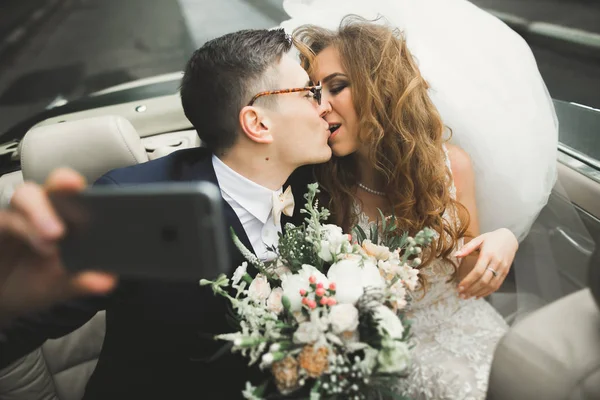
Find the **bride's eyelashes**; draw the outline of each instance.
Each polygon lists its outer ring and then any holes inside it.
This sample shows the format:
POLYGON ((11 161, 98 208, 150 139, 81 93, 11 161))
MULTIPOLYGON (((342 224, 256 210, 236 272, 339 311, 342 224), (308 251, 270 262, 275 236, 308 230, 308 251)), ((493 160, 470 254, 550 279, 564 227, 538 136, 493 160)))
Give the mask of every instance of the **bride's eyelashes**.
POLYGON ((350 85, 349 84, 348 82, 341 82, 337 83, 338 82, 331 84, 329 88, 329 92, 334 96, 338 94, 350 85))

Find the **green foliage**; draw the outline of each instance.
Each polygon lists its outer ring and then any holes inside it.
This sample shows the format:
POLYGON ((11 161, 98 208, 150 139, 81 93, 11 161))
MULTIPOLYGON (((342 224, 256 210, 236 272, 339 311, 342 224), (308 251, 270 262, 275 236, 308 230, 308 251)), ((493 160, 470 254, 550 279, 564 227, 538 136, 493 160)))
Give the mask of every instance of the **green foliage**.
POLYGON ((296 227, 290 224, 286 226, 285 234, 279 234, 278 249, 269 249, 272 251, 276 251, 285 265, 294 273, 298 272, 301 268, 303 264, 318 265, 319 260, 314 250, 314 245, 308 240, 305 226, 300 226, 296 227))
POLYGON ((361 243, 368 238, 374 244, 386 246, 392 251, 406 247, 407 243, 408 233, 404 232, 400 234, 396 218, 394 215, 387 217, 385 217, 380 209, 378 208, 379 216, 375 224, 371 224, 368 234, 357 224, 353 229, 353 234, 357 239, 359 243, 361 243))

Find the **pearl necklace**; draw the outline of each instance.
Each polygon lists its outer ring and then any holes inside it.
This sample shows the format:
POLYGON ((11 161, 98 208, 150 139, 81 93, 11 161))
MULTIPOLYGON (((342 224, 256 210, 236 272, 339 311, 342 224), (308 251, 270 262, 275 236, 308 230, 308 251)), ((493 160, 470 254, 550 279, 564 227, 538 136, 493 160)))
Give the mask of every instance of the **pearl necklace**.
POLYGON ((377 191, 373 189, 369 188, 363 184, 359 182, 358 183, 358 187, 367 192, 378 196, 386 196, 386 194, 385 192, 377 191))

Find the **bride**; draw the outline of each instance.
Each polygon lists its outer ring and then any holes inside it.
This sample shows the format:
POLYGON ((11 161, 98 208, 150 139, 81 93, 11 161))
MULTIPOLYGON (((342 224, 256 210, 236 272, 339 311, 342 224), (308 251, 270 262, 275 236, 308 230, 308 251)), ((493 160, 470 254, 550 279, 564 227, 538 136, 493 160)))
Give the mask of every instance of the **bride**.
MULTIPOLYGON (((484 399, 490 365, 496 343, 508 328, 501 316, 481 298, 496 290, 510 268, 517 246, 517 237, 523 236, 549 194, 553 178, 546 176, 546 187, 537 189, 534 205, 530 203, 527 221, 506 219, 509 230, 498 226, 490 230, 499 219, 480 219, 481 189, 476 193, 477 165, 461 147, 444 143, 446 130, 439 112, 439 103, 434 105, 427 79, 422 75, 402 36, 386 27, 356 18, 345 19, 336 32, 313 26, 304 26, 294 32, 296 39, 307 47, 300 46, 302 60, 312 79, 323 83, 323 101, 328 102, 332 110, 325 116, 332 129, 330 142, 334 155, 332 161, 316 169, 316 173, 335 221, 347 229, 357 223, 365 228, 376 220, 380 209, 399 218, 403 229, 414 232, 426 226, 436 229, 438 233, 435 250, 425 255, 421 270, 421 288, 414 296, 409 317, 413 320, 414 364, 409 377, 401 382, 398 389, 410 398, 425 399, 484 399), (481 256, 467 256, 477 248, 481 249, 481 256), (475 238, 461 250, 465 239, 475 238), (479 235, 482 225, 487 233, 479 235)), ((546 133, 551 143, 555 128, 552 107, 546 104, 546 116, 553 130, 546 133)), ((475 124, 451 118, 464 133, 475 124)), ((496 188, 488 192, 494 204, 496 195, 506 192, 496 188)), ((461 138, 468 144, 479 137, 465 137, 461 138)), ((488 147, 483 157, 494 160, 488 147)), ((468 105, 449 103, 457 110, 468 105)), ((516 144, 502 141, 507 148, 516 144)), ((467 116, 477 121, 480 115, 467 116)), ((490 137, 479 141, 488 144, 490 137)))
POLYGON ((291 18, 280 25, 289 33, 302 24, 311 24, 335 30, 344 16, 354 14, 373 20, 381 17, 387 25, 400 29, 422 75, 429 85, 429 96, 440 114, 444 124, 452 129, 451 143, 461 147, 469 156, 473 165, 480 227, 485 233, 502 227, 510 229, 520 241, 524 239, 537 215, 546 203, 556 179, 556 166, 558 138, 558 124, 553 105, 530 48, 522 38, 498 19, 465 0, 283 0, 283 7, 291 18))

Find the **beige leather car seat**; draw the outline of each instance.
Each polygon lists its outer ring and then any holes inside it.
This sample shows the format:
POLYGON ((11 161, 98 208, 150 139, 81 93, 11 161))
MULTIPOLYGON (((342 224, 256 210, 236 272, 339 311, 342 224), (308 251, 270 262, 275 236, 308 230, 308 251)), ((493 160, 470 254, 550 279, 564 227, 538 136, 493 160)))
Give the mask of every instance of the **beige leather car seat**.
MULTIPOLYGON (((148 161, 148 156, 134 127, 124 118, 117 116, 103 116, 35 128, 28 132, 22 141, 21 162, 24 179, 42 183, 54 168, 66 166, 72 168, 84 175, 88 182, 92 182, 110 170, 148 161)), ((82 398, 86 384, 94 368, 104 340, 105 319, 103 310, 81 328, 62 338, 47 341, 42 347, 0 371, 0 400, 78 400, 82 398)))
POLYGON ((552 303, 534 312, 513 326, 498 344, 492 365, 487 400, 543 399, 548 400, 585 400, 600 399, 600 248, 597 248, 589 266, 589 287, 552 303))
POLYGON ((50 172, 57 167, 70 167, 81 173, 91 183, 110 170, 148 161, 148 156, 137 132, 130 122, 121 116, 102 116, 34 128, 24 136, 21 147, 21 166, 24 180, 29 180, 40 183, 44 182, 50 172))

